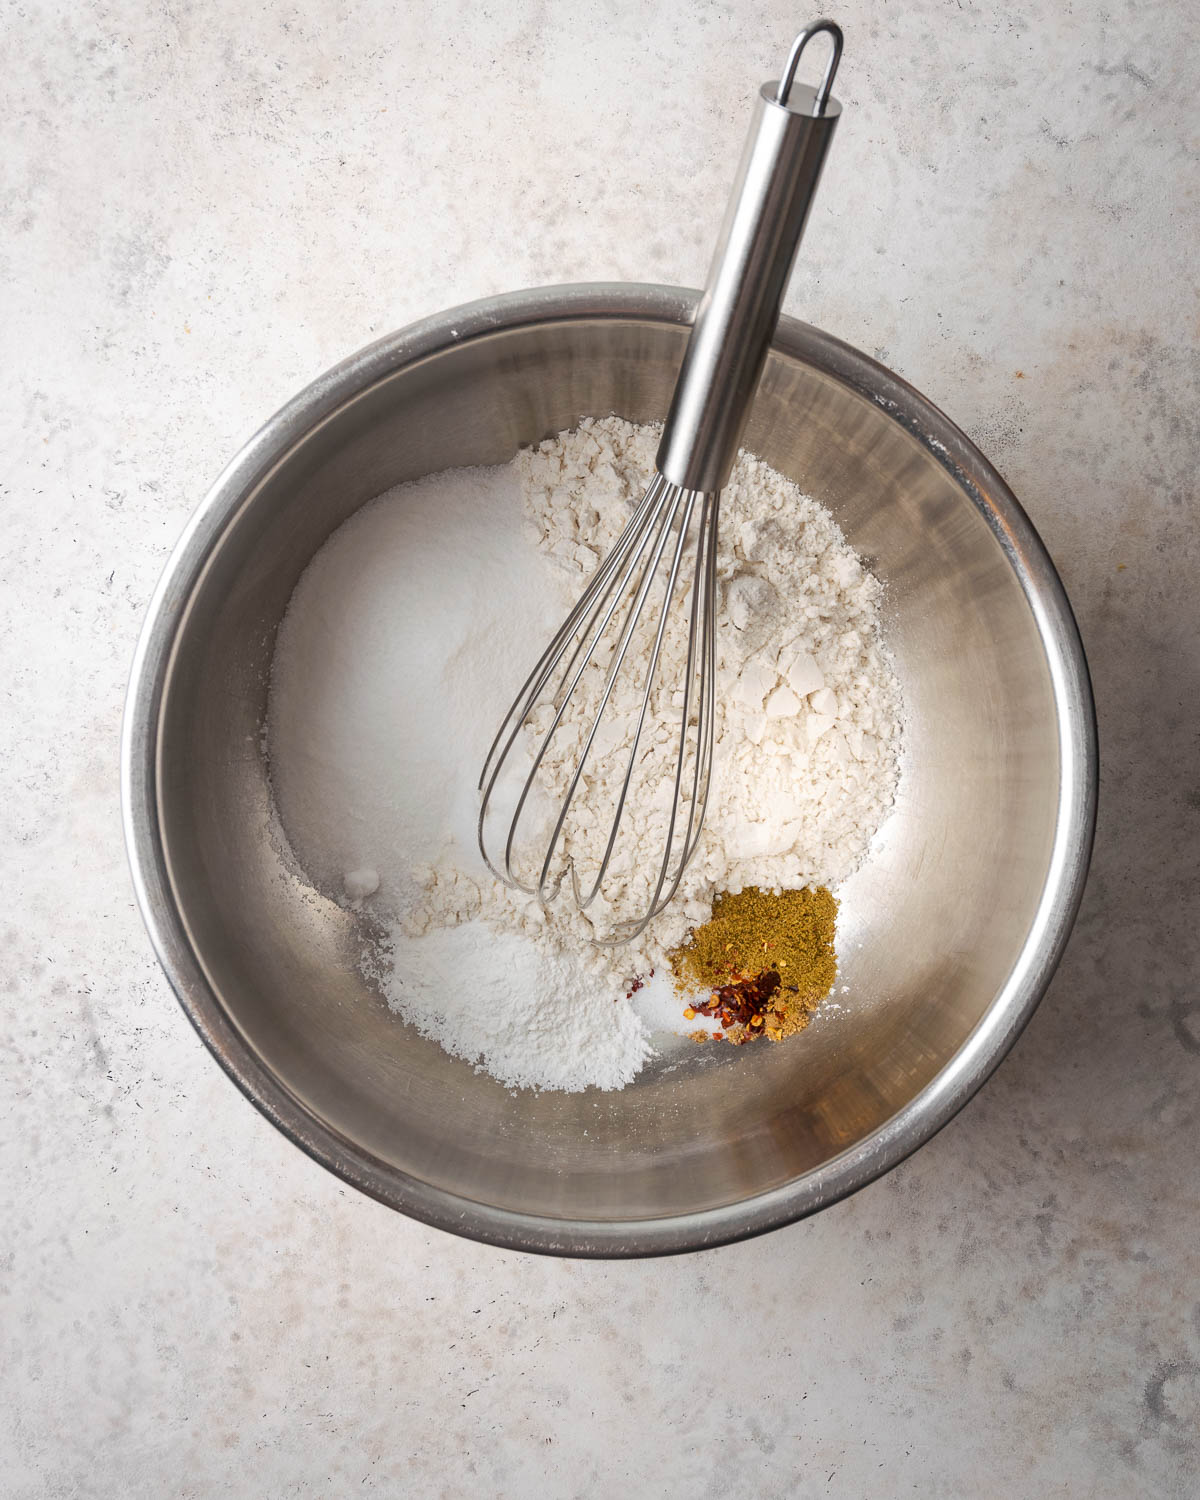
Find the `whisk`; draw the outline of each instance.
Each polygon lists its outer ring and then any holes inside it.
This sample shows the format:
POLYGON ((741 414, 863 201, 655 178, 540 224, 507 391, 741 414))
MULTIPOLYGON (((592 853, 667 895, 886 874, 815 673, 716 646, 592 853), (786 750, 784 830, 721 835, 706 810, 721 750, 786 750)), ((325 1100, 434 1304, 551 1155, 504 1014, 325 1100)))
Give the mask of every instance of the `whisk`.
POLYGON ((594 940, 616 944, 637 937, 674 897, 700 839, 712 779, 716 677, 717 542, 721 492, 730 475, 840 109, 830 92, 842 51, 842 31, 830 20, 817 20, 796 38, 779 81, 763 84, 657 452, 656 471, 627 525, 529 675, 500 725, 481 772, 478 838, 481 855, 498 879, 547 903, 556 896, 569 869, 575 902, 584 912, 597 903, 609 927, 594 940), (662 840, 662 858, 648 870, 632 868, 638 849, 623 848, 620 835, 630 806, 662 840), (822 32, 831 38, 831 53, 818 89, 794 82, 805 46, 822 32), (500 858, 489 853, 497 801, 513 802, 500 858), (609 901, 605 881, 639 894, 633 916, 609 901), (581 880, 578 848, 603 850, 581 880), (573 753, 555 758, 557 779, 547 774, 556 735, 573 753), (626 661, 647 663, 641 680, 630 682, 626 661), (642 803, 630 796, 633 786, 647 788, 642 803), (597 795, 611 804, 603 814, 595 805, 597 795))

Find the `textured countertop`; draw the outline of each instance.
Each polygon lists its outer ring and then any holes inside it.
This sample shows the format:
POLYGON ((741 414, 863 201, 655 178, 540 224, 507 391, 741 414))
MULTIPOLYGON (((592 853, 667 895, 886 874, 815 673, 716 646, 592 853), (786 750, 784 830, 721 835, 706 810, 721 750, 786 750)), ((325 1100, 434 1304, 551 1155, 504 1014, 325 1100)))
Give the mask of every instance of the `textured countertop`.
POLYGON ((6 1496, 810 1496, 1192 1496, 1200 1491, 1200 1002, 1197 998, 1200 357, 1197 14, 1193 4, 844 0, 843 119, 788 308, 886 361, 949 412, 1003 470, 1056 558, 1079 618, 1098 692, 1103 768, 1097 851, 1082 917, 1050 994, 998 1075, 947 1129, 892 1175, 810 1221, 757 1241, 672 1262, 568 1263, 498 1252, 425 1229, 348 1190, 285 1141, 233 1088, 201 1047, 152 958, 125 874, 116 753, 123 691, 139 621, 170 545, 223 461, 291 392, 372 337, 457 301, 540 282, 615 278, 699 284, 755 90, 807 16, 786 4, 287 5, 41 2, 4 11, 1 281, 0 836, 0 1028, 0 1469, 6 1496))

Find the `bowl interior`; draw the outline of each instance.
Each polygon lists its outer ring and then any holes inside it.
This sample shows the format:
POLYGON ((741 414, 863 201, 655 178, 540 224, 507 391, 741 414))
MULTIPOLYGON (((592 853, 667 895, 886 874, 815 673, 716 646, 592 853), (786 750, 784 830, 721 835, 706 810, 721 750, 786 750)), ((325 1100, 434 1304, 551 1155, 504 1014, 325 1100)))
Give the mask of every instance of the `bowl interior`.
POLYGON ((396 483, 449 467, 506 462, 517 449, 595 414, 660 421, 668 404, 687 331, 666 318, 553 318, 490 330, 375 378, 294 443, 228 514, 199 579, 190 582, 164 683, 157 739, 158 822, 171 890, 192 951, 239 1046, 324 1132, 373 1162, 394 1201, 423 1186, 493 1210, 594 1224, 703 1213, 795 1182, 886 1125, 953 1059, 1011 981, 1050 873, 1060 795, 1059 725, 1052 676, 1036 618, 1002 531, 937 456, 886 409, 801 357, 772 353, 745 444, 829 507, 854 546, 886 583, 889 638, 907 701, 907 744, 900 798, 869 863, 842 892, 837 1001, 794 1043, 738 1049, 675 1043, 624 1092, 569 1095, 511 1092, 423 1039, 389 1013, 354 967, 362 944, 354 921, 279 858, 259 738, 275 631, 300 573, 330 533, 359 506, 396 483))

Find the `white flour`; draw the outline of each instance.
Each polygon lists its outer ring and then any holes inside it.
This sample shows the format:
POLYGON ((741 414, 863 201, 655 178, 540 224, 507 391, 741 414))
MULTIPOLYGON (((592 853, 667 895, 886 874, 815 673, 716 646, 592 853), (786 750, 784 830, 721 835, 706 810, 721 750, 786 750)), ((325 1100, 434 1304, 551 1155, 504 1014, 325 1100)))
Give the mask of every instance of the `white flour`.
MULTIPOLYGON (((498 469, 453 471, 402 487, 362 509, 331 538, 301 578, 282 626, 272 676, 268 729, 273 781, 282 823, 302 864, 319 887, 391 924, 391 952, 373 960, 389 1001, 420 1030, 510 1085, 566 1089, 621 1087, 650 1055, 648 1034, 665 1013, 660 983, 642 1018, 623 995, 630 976, 658 968, 691 926, 706 919, 716 890, 839 883, 858 866, 895 793, 900 709, 899 691, 878 637, 878 583, 859 565, 829 514, 764 464, 743 455, 722 500, 718 680, 714 784, 702 842, 675 900, 631 948, 592 947, 589 927, 566 895, 547 910, 490 879, 474 847, 478 772, 496 727, 524 673, 623 524, 652 471, 658 433, 614 419, 589 422, 498 469)), ((630 863, 631 879, 661 850, 646 816, 630 823, 647 841, 630 863)), ((580 834, 577 855, 593 855, 598 832, 580 834)))

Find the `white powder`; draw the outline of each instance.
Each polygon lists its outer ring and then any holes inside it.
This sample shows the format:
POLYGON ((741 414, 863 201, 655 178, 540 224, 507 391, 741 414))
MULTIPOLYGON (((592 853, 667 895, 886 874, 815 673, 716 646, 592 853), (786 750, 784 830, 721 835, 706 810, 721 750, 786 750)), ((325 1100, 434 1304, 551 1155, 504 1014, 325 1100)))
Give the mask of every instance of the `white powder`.
POLYGON ((512 696, 514 667, 551 634, 565 606, 562 590, 522 534, 522 499, 516 473, 509 467, 439 474, 381 497, 360 510, 329 539, 300 579, 281 627, 272 672, 267 731, 273 787, 283 826, 303 867, 319 888, 341 900, 348 878, 367 872, 379 881, 369 906, 377 914, 409 910, 422 893, 414 873, 423 864, 453 868, 456 858, 473 870, 478 771, 496 727, 512 696))
MULTIPOLYGON (((863 570, 828 513, 766 465, 742 455, 722 499, 718 679, 714 783, 702 842, 672 905, 630 947, 598 947, 567 893, 547 909, 492 880, 474 848, 478 772, 494 731, 527 669, 623 525, 652 471, 658 433, 614 419, 590 421, 497 469, 447 472, 391 492, 357 513, 322 549, 298 584, 280 633, 272 680, 268 733, 274 786, 282 823, 303 866, 321 889, 391 925, 390 952, 376 952, 372 965, 392 1005, 424 1033, 513 1086, 620 1088, 649 1056, 648 1032, 662 1027, 672 1008, 663 981, 666 953, 708 915, 715 891, 838 883, 855 870, 892 799, 896 783, 901 699, 878 633, 879 584, 863 570), (657 981, 626 1002, 627 980, 653 968, 657 981)), ((632 808, 628 890, 662 848, 647 809, 632 808)), ((582 829, 574 853, 594 858, 599 831, 582 829)))
MULTIPOLYGON (((829 513, 763 462, 742 454, 722 498, 715 772, 703 838, 672 903, 631 946, 589 949, 594 967, 620 976, 658 966, 693 926, 707 919, 715 891, 839 884, 855 870, 893 798, 897 774, 899 691, 878 636, 879 583, 862 568, 829 513)), ((572 600, 619 533, 653 470, 659 430, 612 419, 590 422, 515 459, 537 543, 567 580, 572 600)), ((613 907, 626 899, 623 915, 647 909, 664 849, 667 808, 649 801, 631 807, 621 826, 624 862, 616 861, 617 878, 585 915, 564 898, 550 908, 549 922, 564 943, 582 944, 608 931, 613 907)), ((607 820, 569 825, 566 850, 585 870, 597 868, 608 836, 607 820)), ((684 678, 687 610, 676 609, 658 672, 665 695, 684 678)), ((577 760, 570 734, 552 740, 545 777, 561 794, 577 760)), ((590 779, 597 806, 608 806, 625 761, 616 753, 590 779)), ((624 666, 619 686, 639 695, 652 647, 648 634, 624 666)), ((676 752, 678 711, 651 701, 670 758, 676 752)), ((582 729, 591 720, 592 702, 581 693, 570 701, 564 724, 582 729)), ((619 717, 623 706, 615 695, 605 717, 619 717)), ((430 892, 432 912, 439 910, 436 884, 430 892)))
POLYGON ((632 1080, 652 1051, 647 1030, 630 1004, 599 986, 576 955, 535 943, 525 932, 496 930, 475 919, 410 938, 397 930, 387 948, 385 963, 373 963, 393 1006, 448 1051, 480 1065, 506 1085, 578 1091, 590 1086, 617 1090, 632 1080))

